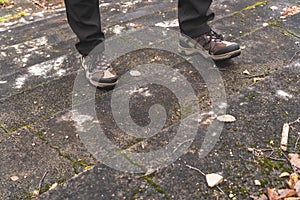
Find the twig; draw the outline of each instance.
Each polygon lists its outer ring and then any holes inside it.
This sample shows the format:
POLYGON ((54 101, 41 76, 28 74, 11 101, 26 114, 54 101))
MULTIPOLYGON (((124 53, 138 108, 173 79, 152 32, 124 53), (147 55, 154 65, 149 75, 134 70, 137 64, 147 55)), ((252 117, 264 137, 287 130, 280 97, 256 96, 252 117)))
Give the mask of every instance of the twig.
POLYGON ((266 157, 269 157, 269 159, 274 152, 274 150, 272 150, 272 152, 266 157))
MULTIPOLYGON (((205 176, 207 175, 200 170, 200 169, 193 167, 189 165, 186 165, 186 167, 187 167, 198 172, 204 176, 205 176)), ((218 186, 214 186, 223 194, 225 194, 225 192, 218 186)))
POLYGON ((284 156, 286 160, 290 163, 290 160, 289 159, 284 152, 280 149, 281 152, 284 156))
POLYGON ((218 186, 216 186, 221 193, 224 194, 226 193, 218 186))
POLYGON ((204 176, 206 176, 206 174, 201 171, 201 170, 191 166, 190 165, 186 165, 186 167, 187 167, 194 170, 199 172, 200 173, 204 176))
POLYGON ((292 125, 296 123, 300 123, 300 117, 294 121, 289 123, 289 125, 292 125))
POLYGON ((32 1, 34 4, 44 9, 47 9, 47 7, 37 1, 33 0, 35 1, 32 1))
POLYGON ((179 149, 182 145, 188 142, 192 141, 194 140, 190 139, 188 140, 178 144, 178 146, 174 149, 172 153, 173 153, 179 149))
POLYGON ((252 152, 255 157, 260 157, 265 156, 263 154, 261 155, 259 154, 264 152, 267 151, 272 151, 269 156, 271 156, 273 154, 274 150, 275 149, 259 149, 253 148, 253 151, 252 152))
POLYGON ((38 189, 38 193, 36 194, 40 195, 40 191, 41 191, 42 184, 48 172, 49 171, 46 171, 41 179, 39 183, 38 189))
POLYGON ((273 153, 274 149, 270 148, 271 149, 258 149, 261 151, 272 151, 273 153))
POLYGON ((290 160, 282 150, 280 149, 281 152, 284 156, 290 165, 294 172, 296 172, 296 171, 295 167, 291 164, 290 160))
POLYGON ((291 58, 289 62, 291 63, 296 55, 299 53, 300 53, 300 51, 299 51, 295 52, 295 53, 292 58, 291 58))
POLYGON ((295 144, 294 149, 296 150, 300 137, 298 135, 298 137, 295 144))
POLYGON ((264 73, 262 74, 252 75, 240 77, 238 77, 236 78, 242 79, 246 78, 250 78, 263 77, 269 74, 264 73))
POLYGON ((269 159, 277 161, 286 161, 286 159, 275 158, 273 157, 268 157, 269 159))

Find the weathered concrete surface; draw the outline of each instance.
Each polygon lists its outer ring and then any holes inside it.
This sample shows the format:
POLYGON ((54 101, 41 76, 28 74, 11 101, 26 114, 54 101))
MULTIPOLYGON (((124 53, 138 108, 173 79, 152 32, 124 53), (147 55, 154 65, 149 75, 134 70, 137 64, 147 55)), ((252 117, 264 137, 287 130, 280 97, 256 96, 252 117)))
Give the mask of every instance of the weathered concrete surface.
MULTIPOLYGON (((0 59, 0 145, 2 156, 0 174, 0 199, 23 199, 30 198, 41 182, 41 198, 46 199, 212 199, 217 197, 228 200, 230 193, 238 199, 250 199, 250 194, 265 193, 267 187, 284 186, 284 180, 277 177, 283 171, 291 171, 287 161, 277 161, 265 158, 257 158, 247 151, 247 147, 264 148, 270 149, 270 140, 274 142, 274 147, 278 147, 282 124, 299 118, 299 45, 299 13, 284 20, 280 19, 282 9, 297 3, 297 1, 284 2, 278 1, 267 2, 222 0, 213 2, 212 8, 218 16, 210 25, 230 39, 239 42, 243 49, 242 55, 229 61, 216 63, 222 75, 228 97, 228 112, 238 118, 235 123, 225 125, 218 143, 209 156, 200 159, 198 155, 207 126, 203 124, 199 126, 198 133, 188 152, 172 164, 144 177, 140 174, 127 174, 112 169, 97 161, 93 155, 83 145, 77 129, 81 121, 72 121, 72 92, 82 98, 81 103, 87 107, 92 104, 91 95, 81 91, 73 91, 74 81, 80 65, 78 55, 73 46, 76 41, 75 37, 66 23, 64 11, 43 12, 36 15, 25 17, 27 25, 22 21, 12 26, 2 25, 0 43, 1 50, 0 59), (222 194, 217 188, 209 188, 201 174, 186 167, 187 164, 196 167, 207 173, 220 172, 227 179, 219 186, 226 194, 222 194), (255 186, 253 182, 256 178, 262 182, 262 186, 255 186), (56 189, 48 191, 49 187, 55 183, 60 183, 56 189), (18 176, 20 180, 12 181, 11 176, 18 176), (270 6, 277 6, 279 10, 271 10, 270 6), (264 78, 254 84, 254 78, 264 78), (249 70, 249 75, 242 73, 249 70)), ((159 88, 154 85, 132 96, 133 109, 131 114, 136 123, 141 125, 148 124, 147 110, 152 103, 165 101, 168 117, 165 129, 150 140, 143 140, 124 134, 116 125, 112 118, 109 106, 112 91, 96 90, 96 109, 99 123, 106 129, 108 138, 121 148, 136 152, 149 151, 160 148, 174 138, 178 125, 178 120, 185 114, 183 109, 179 109, 174 95, 164 88, 159 88), (149 93, 155 96, 146 98, 143 94, 149 93)), ((103 22, 107 36, 112 36, 120 31, 133 30, 163 22, 167 24, 174 21, 177 15, 176 2, 172 1, 133 1, 104 1, 101 6, 103 22)), ((142 63, 156 62, 172 66, 188 78, 193 87, 198 98, 201 111, 209 110, 210 102, 205 84, 199 75, 187 63, 175 56, 164 52, 147 50, 143 52, 135 52, 121 58, 113 64, 120 75, 142 63)), ((289 152, 298 151, 298 147, 294 148, 299 123, 294 123, 289 143, 289 152)), ((89 91, 90 85, 83 79, 84 91, 89 91)), ((274 158, 283 159, 282 155, 274 155, 274 158)), ((170 29, 178 30, 176 23, 170 29)), ((209 117, 206 123, 212 123, 209 117)))
POLYGON ((1 142, 0 145, 2 157, 0 175, 1 173, 1 199, 25 199, 32 196, 32 191, 37 188, 42 177, 45 172, 49 173, 45 180, 45 184, 50 185, 56 182, 64 181, 72 177, 74 174, 71 163, 66 162, 68 161, 58 154, 55 149, 49 148, 47 144, 40 139, 38 133, 29 128, 29 129, 24 128, 19 130, 5 138, 1 138, 1 142), (13 182, 10 178, 16 175, 19 179, 13 182), (50 157, 52 161, 51 163, 48 162, 50 157))
MULTIPOLYGON (((281 130, 283 123, 295 121, 299 116, 298 106, 299 104, 299 89, 300 63, 298 61, 289 66, 279 70, 265 80, 254 86, 241 92, 240 94, 229 97, 229 107, 228 112, 237 118, 237 122, 230 124, 226 124, 219 141, 215 148, 207 157, 200 160, 196 152, 202 144, 201 134, 200 130, 197 137, 191 146, 189 152, 173 164, 156 172, 150 176, 153 180, 162 190, 166 194, 172 199, 208 199, 217 196, 222 199, 227 199, 231 192, 238 199, 250 199, 249 194, 257 195, 261 193, 265 187, 284 186, 284 179, 277 178, 282 171, 290 171, 288 162, 283 161, 275 161, 271 160, 268 162, 263 158, 255 158, 252 153, 248 152, 246 148, 270 148, 270 140, 274 141, 274 147, 278 146, 281 136, 281 130), (205 173, 218 172, 228 179, 220 185, 221 189, 226 192, 226 195, 222 195, 215 189, 211 189, 206 186, 205 179, 201 174, 186 167, 186 165, 190 165, 199 168, 205 173), (254 185, 254 180, 259 180, 265 184, 259 187, 254 185), (291 96, 282 96, 280 91, 285 92, 291 96)), ((163 196, 157 196, 157 193, 149 193, 149 184, 143 177, 137 178, 133 175, 125 174, 124 177, 119 177, 119 172, 109 170, 109 175, 103 170, 101 165, 96 165, 93 169, 80 175, 66 184, 63 188, 50 192, 44 196, 47 199, 82 199, 86 198, 99 199, 128 199, 134 197, 133 199, 164 199, 163 196), (108 189, 102 191, 103 187, 107 187, 107 183, 100 180, 116 177, 113 181, 112 187, 116 187, 116 189, 108 189), (126 183, 128 179, 133 179, 132 183, 126 183), (127 188, 123 189, 125 183, 127 188), (148 187, 144 188, 145 183, 148 187)), ((298 147, 294 150, 295 141, 300 125, 294 123, 290 140, 291 146, 288 151, 297 151, 298 147)))

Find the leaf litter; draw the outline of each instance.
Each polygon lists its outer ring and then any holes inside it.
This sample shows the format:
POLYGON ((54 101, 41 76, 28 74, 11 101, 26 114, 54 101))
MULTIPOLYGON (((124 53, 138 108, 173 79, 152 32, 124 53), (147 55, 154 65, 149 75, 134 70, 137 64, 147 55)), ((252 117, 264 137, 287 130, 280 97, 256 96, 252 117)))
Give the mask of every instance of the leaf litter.
POLYGON ((290 16, 292 16, 300 12, 300 6, 294 5, 292 6, 287 8, 280 18, 283 18, 284 19, 290 16))
MULTIPOLYGON (((283 172, 279 175, 279 178, 286 178, 285 182, 286 186, 285 188, 267 188, 266 194, 262 194, 259 196, 250 195, 251 198, 255 200, 300 200, 300 155, 295 152, 290 152, 287 157, 284 152, 288 151, 288 147, 290 147, 288 144, 289 130, 296 130, 290 126, 296 123, 300 123, 300 116, 298 119, 290 123, 284 123, 282 127, 281 136, 280 147, 279 149, 284 157, 285 155, 285 161, 288 161, 292 169, 293 173, 283 172)), ((276 148, 268 149, 262 149, 248 148, 248 151, 253 153, 254 156, 259 157, 263 157, 275 160, 281 160, 283 159, 271 157, 274 152, 279 150, 276 148), (267 157, 264 152, 269 150, 272 151, 267 157)), ((298 132, 298 138, 295 145, 295 151, 297 146, 300 135, 298 132)))

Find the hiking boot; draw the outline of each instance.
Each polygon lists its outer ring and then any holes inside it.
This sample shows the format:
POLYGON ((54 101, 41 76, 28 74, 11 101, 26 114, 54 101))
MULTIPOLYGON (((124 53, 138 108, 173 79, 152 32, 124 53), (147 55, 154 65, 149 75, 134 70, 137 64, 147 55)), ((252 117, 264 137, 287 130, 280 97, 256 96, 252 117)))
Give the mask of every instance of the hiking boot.
POLYGON ((82 66, 84 69, 86 74, 86 78, 88 79, 91 84, 97 87, 107 87, 114 86, 117 82, 118 77, 116 73, 106 59, 103 53, 98 54, 85 56, 81 57, 82 66))
POLYGON ((181 53, 188 56, 188 55, 192 55, 196 53, 203 52, 203 49, 208 52, 208 53, 214 61, 218 60, 222 60, 232 58, 240 55, 241 51, 240 47, 237 43, 225 41, 223 38, 223 36, 213 31, 211 31, 198 37, 192 39, 188 39, 184 41, 180 39, 179 49, 180 53, 181 53))

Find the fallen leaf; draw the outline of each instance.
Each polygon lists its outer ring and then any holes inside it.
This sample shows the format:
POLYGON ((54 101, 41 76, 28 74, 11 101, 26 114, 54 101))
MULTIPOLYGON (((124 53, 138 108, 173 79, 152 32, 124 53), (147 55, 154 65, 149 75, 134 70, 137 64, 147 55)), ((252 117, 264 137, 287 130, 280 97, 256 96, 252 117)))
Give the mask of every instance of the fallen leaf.
POLYGON ((222 115, 217 117, 217 120, 221 122, 235 122, 236 120, 236 118, 234 116, 226 114, 227 115, 222 115))
POLYGON ((292 196, 296 195, 296 191, 292 189, 279 189, 278 192, 279 196, 278 199, 286 198, 290 197, 294 197, 292 196))
POLYGON ((294 189, 295 189, 298 197, 300 197, 300 181, 297 181, 295 185, 294 184, 294 189))
POLYGON ((286 18, 290 16, 294 15, 300 12, 300 7, 295 5, 293 6, 292 6, 286 9, 286 10, 280 18, 286 18))
POLYGON ((299 155, 294 153, 289 153, 291 154, 288 154, 290 161, 291 165, 296 167, 300 169, 300 160, 299 155))
POLYGON ((286 181, 286 182, 290 189, 294 189, 295 184, 298 182, 298 175, 296 173, 292 173, 290 176, 289 180, 286 181))
POLYGON ((275 189, 271 189, 269 187, 267 190, 269 200, 278 200, 278 194, 275 189))
POLYGON ((223 177, 221 175, 214 173, 210 174, 208 174, 204 177, 206 177, 206 181, 207 181, 209 187, 213 187, 217 185, 223 181, 223 177))
POLYGON ((299 177, 298 177, 297 173, 293 173, 290 175, 290 179, 295 183, 299 181, 299 177))
POLYGON ((263 195, 257 196, 259 197, 251 195, 250 198, 252 198, 254 200, 268 200, 268 198, 265 194, 261 194, 263 195))
POLYGON ((84 169, 84 171, 90 170, 92 167, 93 166, 85 166, 84 169))
POLYGON ((19 180, 19 177, 18 176, 12 176, 9 178, 13 181, 15 181, 19 180))

